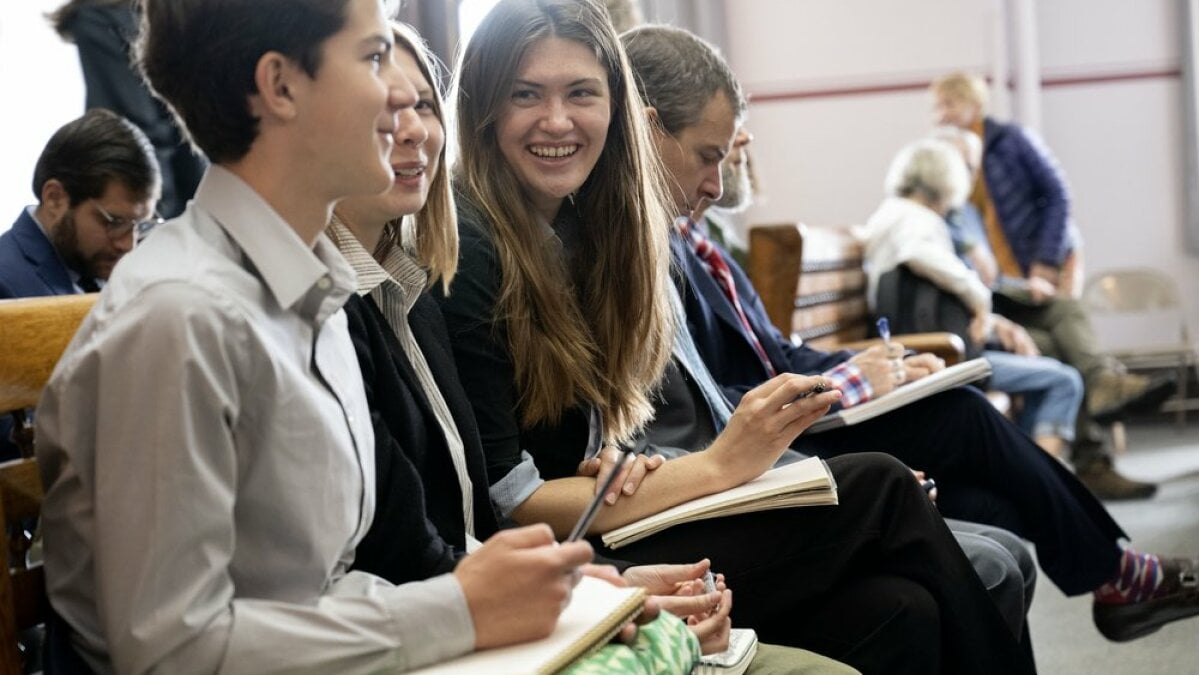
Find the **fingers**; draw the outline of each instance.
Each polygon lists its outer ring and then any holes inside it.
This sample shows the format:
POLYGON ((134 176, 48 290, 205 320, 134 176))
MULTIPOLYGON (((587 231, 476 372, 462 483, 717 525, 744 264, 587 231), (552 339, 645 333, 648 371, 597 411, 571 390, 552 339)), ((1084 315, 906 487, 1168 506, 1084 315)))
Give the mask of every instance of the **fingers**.
POLYGON ((614 566, 589 563, 584 565, 580 569, 581 573, 585 575, 604 580, 616 586, 624 587, 628 585, 627 581, 623 578, 614 566))
POLYGON ((599 451, 598 455, 592 459, 598 462, 595 474, 596 482, 594 494, 598 494, 601 490, 611 472, 617 468, 616 465, 624 455, 619 450, 610 446, 606 446, 599 451))
POLYGON ((592 561, 594 553, 590 544, 583 540, 579 541, 571 542, 548 548, 548 554, 553 556, 557 564, 564 572, 572 570, 592 561))
POLYGON ((622 481, 623 485, 621 492, 628 497, 634 494, 644 478, 648 473, 661 466, 665 459, 659 455, 638 455, 622 481))
POLYGON ((732 591, 724 591, 718 608, 708 616, 701 619, 693 615, 688 619, 689 628, 701 641, 701 649, 704 654, 718 653, 727 649, 731 622, 729 615, 732 604, 732 591))
POLYGON ((656 595, 674 593, 680 584, 697 580, 710 568, 710 561, 706 558, 695 563, 687 564, 663 564, 636 566, 626 569, 623 575, 624 580, 632 585, 644 588, 651 594, 656 595))
MULTIPOLYGON (((622 486, 629 481, 629 477, 634 467, 637 467, 640 463, 636 457, 631 456, 616 467, 618 474, 604 498, 605 502, 609 505, 615 504, 622 490, 622 486)), ((602 487, 603 480, 597 480, 597 486, 602 487)), ((636 481, 640 483, 640 477, 636 481)), ((622 453, 621 457, 625 457, 622 453)))
POLYGON ((719 609, 724 596, 724 592, 716 592, 696 595, 657 595, 653 596, 658 605, 664 610, 680 617, 697 616, 703 617, 719 609))
MULTIPOLYGON (((597 475, 601 466, 601 460, 597 457, 593 457, 584 460, 579 464, 575 475, 582 477, 591 477, 597 475)), ((597 491, 599 484, 597 482, 597 491)))
POLYGON ((910 382, 918 380, 940 370, 944 369, 945 365, 943 360, 933 354, 923 353, 906 358, 903 362, 904 374, 904 380, 910 382))
POLYGON ((522 549, 548 545, 555 542, 553 532, 547 524, 536 524, 528 526, 502 530, 494 535, 488 540, 487 544, 510 549, 522 549))

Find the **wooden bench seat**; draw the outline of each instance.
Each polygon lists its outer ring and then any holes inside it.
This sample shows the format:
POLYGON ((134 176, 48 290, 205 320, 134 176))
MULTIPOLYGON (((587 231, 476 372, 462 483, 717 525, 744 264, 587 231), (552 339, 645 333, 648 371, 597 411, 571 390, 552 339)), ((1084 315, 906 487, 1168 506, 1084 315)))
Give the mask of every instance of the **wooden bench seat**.
POLYGON ((25 421, 24 409, 35 407, 45 384, 66 347, 95 301, 95 294, 0 301, 0 380, 0 415, 12 414, 17 425, 16 439, 23 457, 0 464, 0 522, 4 523, 7 536, 0 537, 0 560, 7 561, 0 576, 0 675, 18 675, 23 672, 23 657, 17 643, 17 633, 45 622, 49 609, 42 566, 29 555, 34 543, 34 536, 29 530, 37 522, 43 497, 43 487, 38 466, 33 456, 32 433, 22 428, 25 421))
MULTIPOLYGON (((770 319, 783 334, 821 350, 862 349, 878 341, 868 339, 873 322, 866 299, 867 283, 864 271, 862 246, 851 234, 848 227, 819 227, 790 223, 754 227, 750 230, 749 265, 748 273, 763 302, 770 319)), ((935 354, 950 364, 958 363, 964 358, 965 346, 958 336, 945 332, 898 335, 906 348, 935 354)))

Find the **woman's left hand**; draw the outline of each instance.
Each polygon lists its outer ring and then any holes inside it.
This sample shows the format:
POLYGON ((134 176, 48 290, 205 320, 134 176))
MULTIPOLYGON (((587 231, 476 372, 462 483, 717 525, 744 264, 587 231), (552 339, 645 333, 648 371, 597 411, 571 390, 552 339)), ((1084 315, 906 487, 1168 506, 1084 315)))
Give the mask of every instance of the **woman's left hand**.
POLYGON ((602 449, 597 457, 587 459, 580 463, 576 475, 586 477, 594 476, 596 480, 595 492, 600 490, 611 472, 618 469, 622 472, 613 483, 604 500, 608 505, 613 505, 621 495, 630 496, 634 494, 647 474, 661 466, 665 460, 661 455, 636 454, 631 461, 627 461, 621 466, 617 466, 624 454, 619 448, 607 446, 602 449))

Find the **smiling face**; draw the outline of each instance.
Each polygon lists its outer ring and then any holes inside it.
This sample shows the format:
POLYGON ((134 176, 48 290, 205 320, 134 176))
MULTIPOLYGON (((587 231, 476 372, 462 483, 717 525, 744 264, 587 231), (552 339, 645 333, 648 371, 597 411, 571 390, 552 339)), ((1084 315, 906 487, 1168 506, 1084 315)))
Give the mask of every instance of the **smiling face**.
POLYGON ((347 9, 347 19, 343 28, 323 43, 320 67, 313 78, 295 77, 291 94, 302 103, 297 114, 299 125, 296 136, 304 146, 304 156, 313 158, 311 166, 326 182, 333 198, 356 194, 376 193, 385 189, 393 177, 390 160, 393 134, 397 127, 396 110, 415 105, 416 91, 404 76, 393 57, 393 37, 378 0, 352 0, 347 9))
POLYGON ((611 117, 611 101, 606 72, 591 49, 577 41, 548 36, 533 44, 522 59, 508 100, 501 109, 496 128, 499 149, 536 210, 547 222, 552 221, 563 199, 581 188, 595 166, 603 149, 611 117))
POLYGON ((438 170, 440 155, 445 142, 444 126, 437 115, 433 87, 425 77, 414 55, 402 46, 394 50, 395 59, 401 71, 416 89, 416 104, 400 109, 389 161, 394 177, 390 186, 381 194, 348 198, 339 204, 337 211, 352 229, 380 227, 388 221, 417 212, 424 206, 432 181, 438 170))
POLYGON ((721 162, 731 150, 736 130, 736 113, 727 96, 721 92, 713 96, 704 107, 698 121, 672 135, 661 129, 656 133, 656 141, 673 195, 677 211, 681 215, 688 215, 719 199, 722 193, 721 162))

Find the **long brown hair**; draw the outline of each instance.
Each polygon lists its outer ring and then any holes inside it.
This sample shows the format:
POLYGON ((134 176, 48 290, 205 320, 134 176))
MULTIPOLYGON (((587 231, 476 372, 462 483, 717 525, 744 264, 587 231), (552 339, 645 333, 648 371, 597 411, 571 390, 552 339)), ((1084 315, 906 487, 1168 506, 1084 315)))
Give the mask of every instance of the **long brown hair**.
POLYGON ((639 95, 636 90, 626 56, 602 6, 593 0, 502 0, 485 18, 463 53, 456 75, 456 106, 459 148, 455 177, 460 193, 490 226, 503 273, 495 319, 505 325, 519 393, 522 425, 556 421, 570 407, 582 402, 595 405, 604 420, 606 442, 628 441, 654 414, 650 398, 670 355, 673 321, 667 300, 669 201, 639 95), (591 257, 588 266, 569 275, 560 251, 544 245, 544 235, 527 196, 501 153, 496 134, 497 119, 508 99, 522 58, 534 43, 550 36, 577 41, 591 49, 607 72, 613 115, 601 157, 574 201, 583 225, 578 248, 591 257))

